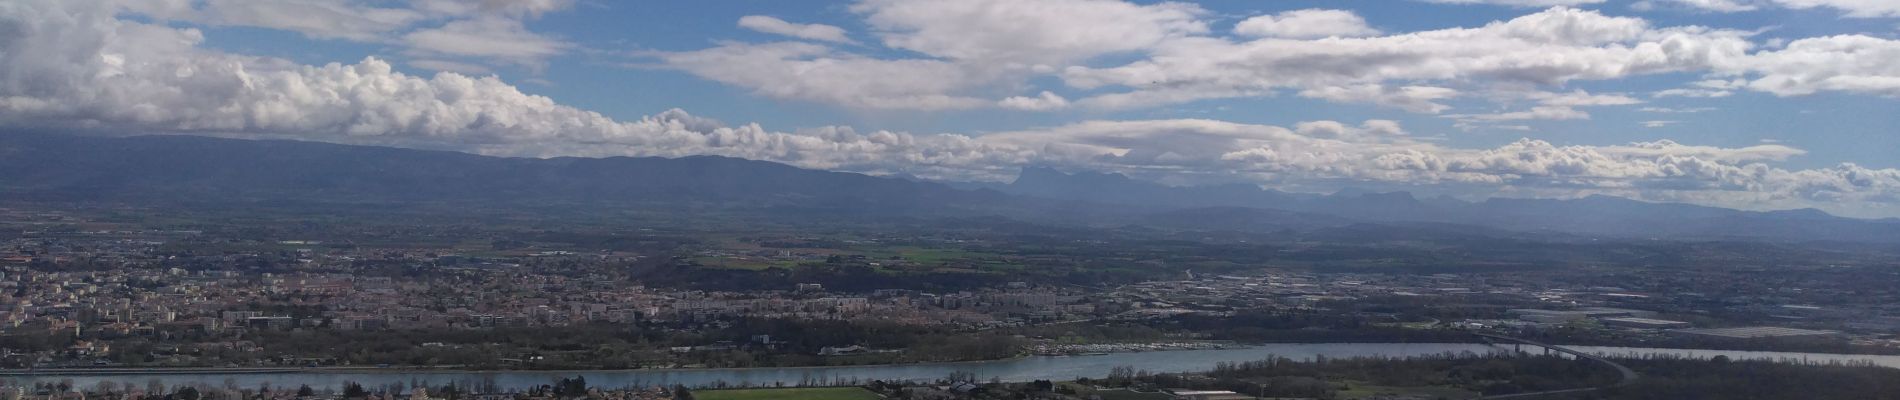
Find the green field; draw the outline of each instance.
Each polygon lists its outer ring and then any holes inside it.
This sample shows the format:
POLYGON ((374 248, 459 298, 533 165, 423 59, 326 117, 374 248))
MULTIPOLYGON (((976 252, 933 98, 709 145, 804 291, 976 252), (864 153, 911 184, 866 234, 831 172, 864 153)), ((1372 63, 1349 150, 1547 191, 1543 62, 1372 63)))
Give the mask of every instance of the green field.
POLYGON ((875 394, 865 389, 854 387, 845 388, 793 388, 771 389, 737 389, 693 391, 694 398, 701 400, 763 400, 767 399, 784 400, 875 400, 880 398, 875 394))
POLYGON ((1432 398, 1449 399, 1467 399, 1479 397, 1479 393, 1458 388, 1439 386, 1415 387, 1397 387, 1372 385, 1354 381, 1350 383, 1351 389, 1338 392, 1338 398, 1345 399, 1384 398, 1396 395, 1405 396, 1424 396, 1432 398))
POLYGON ((1173 396, 1156 392, 1139 392, 1127 390, 1099 390, 1092 392, 1096 395, 1098 395, 1104 400, 1164 400, 1173 399, 1173 396))

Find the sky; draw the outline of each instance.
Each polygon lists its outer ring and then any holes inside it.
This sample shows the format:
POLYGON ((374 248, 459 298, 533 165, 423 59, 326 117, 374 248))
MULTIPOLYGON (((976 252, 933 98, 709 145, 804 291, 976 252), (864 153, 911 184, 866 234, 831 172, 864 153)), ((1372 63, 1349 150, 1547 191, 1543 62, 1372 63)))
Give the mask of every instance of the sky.
POLYGON ((1349 188, 1465 198, 1615 196, 1756 210, 1814 208, 1852 217, 1900 218, 1900 0, 1478 0, 1129 2, 1116 0, 611 1, 607 0, 11 0, 0 3, 0 130, 89 134, 187 134, 396 146, 517 157, 718 155, 779 162, 802 167, 948 181, 1008 182, 1024 166, 1118 173, 1172 185, 1243 183, 1287 191, 1324 193, 1349 188))

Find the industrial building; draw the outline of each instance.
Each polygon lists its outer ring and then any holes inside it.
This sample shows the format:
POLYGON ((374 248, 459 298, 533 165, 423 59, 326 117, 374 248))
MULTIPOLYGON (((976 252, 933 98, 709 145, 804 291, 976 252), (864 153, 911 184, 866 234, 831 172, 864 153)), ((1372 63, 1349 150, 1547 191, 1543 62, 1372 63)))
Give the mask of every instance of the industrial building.
POLYGON ((1517 309, 1507 310, 1510 314, 1515 315, 1521 320, 1542 323, 1560 323, 1578 321, 1593 318, 1643 318, 1656 316, 1654 312, 1638 310, 1600 307, 1587 307, 1573 310, 1517 309))
POLYGON ((1652 318, 1656 317, 1658 313, 1653 311, 1607 307, 1584 307, 1577 310, 1588 313, 1593 317, 1602 318, 1621 317, 1644 318, 1652 318))
POLYGON ((1232 391, 1218 390, 1198 390, 1176 389, 1167 389, 1163 391, 1175 399, 1206 400, 1232 400, 1255 399, 1257 397, 1240 394, 1232 391))
POLYGON ((1692 325, 1687 322, 1646 318, 1626 317, 1620 318, 1603 318, 1601 320, 1604 325, 1621 327, 1647 329, 1667 329, 1688 328, 1692 325))
POLYGON ((1535 309, 1510 309, 1508 313, 1515 315, 1521 320, 1542 323, 1560 323, 1584 320, 1591 317, 1590 313, 1578 311, 1566 311, 1535 309))
POLYGON ((1776 327, 1737 327, 1731 328, 1684 329, 1671 331, 1678 334, 1717 338, 1742 339, 1773 338, 1815 337, 1829 336, 1839 334, 1837 331, 1825 330, 1816 330, 1776 327))

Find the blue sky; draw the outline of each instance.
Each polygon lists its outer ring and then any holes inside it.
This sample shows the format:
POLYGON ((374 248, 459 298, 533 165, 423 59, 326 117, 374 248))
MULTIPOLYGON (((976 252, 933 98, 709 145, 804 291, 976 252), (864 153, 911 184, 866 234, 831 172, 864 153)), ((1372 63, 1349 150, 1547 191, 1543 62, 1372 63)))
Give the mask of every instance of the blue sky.
MULTIPOLYGON (((1209 100, 1134 110, 1078 110, 1050 113, 864 111, 817 102, 756 96, 748 90, 698 78, 684 71, 628 66, 651 62, 634 54, 644 51, 694 51, 725 41, 767 42, 783 37, 740 28, 734 22, 747 15, 767 15, 790 21, 839 26, 864 43, 876 40, 847 3, 769 2, 649 2, 630 4, 592 1, 527 22, 531 30, 567 40, 584 49, 549 58, 544 69, 502 65, 490 70, 529 92, 621 119, 635 119, 674 108, 721 120, 757 122, 779 130, 834 125, 919 132, 974 132, 1001 131, 1087 119, 1206 118, 1238 122, 1286 125, 1317 119, 1345 120, 1394 119, 1417 132, 1441 135, 1452 144, 1491 147, 1527 136, 1562 144, 1614 144, 1662 139, 1721 146, 1747 146, 1770 139, 1809 150, 1809 155, 1788 160, 1790 166, 1823 167, 1845 161, 1873 167, 1900 167, 1900 114, 1893 99, 1876 96, 1827 94, 1788 98, 1766 93, 1742 93, 1719 99, 1670 98, 1646 100, 1645 106, 1676 108, 1718 108, 1707 112, 1662 115, 1638 111, 1642 106, 1595 111, 1590 119, 1531 124, 1536 130, 1461 132, 1451 121, 1394 110, 1326 103, 1288 96, 1209 100), (1680 121, 1660 128, 1644 128, 1641 121, 1680 121)), ((1857 33, 1893 38, 1900 33, 1900 18, 1843 18, 1840 10, 1828 8, 1797 10, 1772 8, 1726 13, 1668 4, 1641 11, 1629 0, 1580 5, 1612 15, 1641 17, 1659 26, 1695 25, 1763 32, 1760 39, 1786 39, 1857 33)), ((1392 1, 1208 1, 1195 3, 1211 11, 1214 31, 1225 30, 1246 17, 1308 8, 1350 9, 1383 31, 1398 32, 1477 26, 1542 10, 1538 7, 1446 4, 1392 1)), ((400 63, 400 48, 342 40, 312 39, 294 32, 246 27, 212 28, 206 46, 240 53, 281 56, 306 63, 351 62, 370 56, 390 57, 402 71, 427 76, 436 71, 400 63)), ((1667 89, 1695 79, 1696 74, 1669 74, 1617 80, 1572 82, 1561 87, 1599 92, 1644 93, 1667 89)), ((921 57, 914 53, 865 44, 850 49, 881 57, 921 57)), ((1496 106, 1482 99, 1466 99, 1449 103, 1474 110, 1496 106)), ((1059 83, 1048 87, 1065 95, 1059 83)))
POLYGON ((1007 181, 1023 165, 1109 171, 1172 184, 1247 183, 1290 190, 1327 191, 1350 186, 1462 196, 1565 197, 1602 194, 1753 209, 1816 207, 1843 215, 1900 216, 1900 102, 1900 5, 1861 0, 1525 0, 1124 2, 1115 0, 756 2, 612 2, 593 0, 282 0, 30 1, 0 9, 0 19, 37 22, 0 64, 16 81, 0 88, 0 125, 281 138, 446 149, 507 156, 668 156, 715 154, 783 162, 803 167, 953 180, 1007 181))

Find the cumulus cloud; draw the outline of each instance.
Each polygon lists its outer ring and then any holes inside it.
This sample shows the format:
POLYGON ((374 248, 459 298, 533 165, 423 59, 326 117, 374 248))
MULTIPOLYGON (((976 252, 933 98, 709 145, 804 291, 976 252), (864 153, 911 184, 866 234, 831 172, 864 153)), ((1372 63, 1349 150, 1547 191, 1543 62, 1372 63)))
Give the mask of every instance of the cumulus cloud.
POLYGON ((198 21, 221 25, 249 26, 294 31, 314 38, 365 41, 379 41, 385 33, 395 31, 425 19, 428 15, 409 9, 376 7, 365 4, 337 1, 303 0, 255 1, 249 0, 208 0, 201 10, 189 10, 188 6, 164 10, 147 8, 159 16, 188 17, 198 21))
POLYGON ((1525 8, 1532 7, 1571 6, 1575 6, 1602 3, 1605 0, 1422 0, 1427 2, 1445 4, 1475 4, 1496 5, 1525 8))
POLYGON ((857 43, 848 37, 845 30, 835 26, 820 24, 804 24, 792 23, 775 17, 759 15, 742 16, 738 21, 738 27, 766 33, 804 39, 838 43, 853 44, 857 43))
POLYGON ((539 65, 540 61, 565 52, 572 45, 528 30, 521 21, 495 17, 483 17, 474 19, 453 21, 438 27, 418 30, 404 35, 402 40, 414 52, 430 55, 446 55, 493 58, 526 65, 539 65))
POLYGON ((1640 104, 1644 101, 1621 94, 1594 94, 1581 90, 1560 93, 1548 92, 1535 92, 1524 95, 1545 105, 1575 107, 1580 106, 1612 106, 1640 104))
POLYGON ((1638 111, 1656 113, 1672 113, 1676 114, 1689 113, 1698 113, 1718 110, 1716 108, 1710 107, 1690 107, 1682 108, 1660 107, 1644 107, 1638 109, 1638 111))
MULTIPOLYGON (((1743 207, 1890 204, 1900 200, 1900 171, 1847 164, 1815 169, 1788 169, 1776 165, 1805 152, 1775 143, 1729 148, 1656 141, 1607 146, 1565 145, 1530 138, 1492 147, 1455 147, 1414 137, 1394 120, 1308 121, 1288 127, 1201 119, 1088 121, 980 135, 863 131, 841 126, 775 132, 757 124, 727 124, 675 110, 625 122, 525 93, 501 79, 443 72, 427 78, 399 73, 383 60, 370 58, 351 64, 302 65, 279 59, 239 55, 201 48, 202 31, 117 17, 121 9, 104 3, 51 0, 21 0, 0 5, 0 25, 9 31, 0 48, 0 126, 152 133, 177 132, 239 137, 269 137, 442 149, 511 156, 658 156, 719 155, 780 162, 802 167, 966 180, 1008 180, 1023 165, 1051 165, 1161 177, 1186 175, 1202 180, 1292 185, 1307 182, 1453 183, 1568 193, 1626 190, 1640 197, 1743 207)), ((839 63, 891 61, 859 60, 807 42, 740 47, 735 53, 767 53, 766 58, 810 63, 804 69, 819 71, 839 63)), ((1631 103, 1627 96, 1573 91, 1519 94, 1546 107, 1584 107, 1631 103)), ((871 84, 857 91, 901 98, 928 90, 887 90, 882 85, 928 85, 893 81, 871 84)), ((836 71, 786 80, 862 78, 836 71)), ((1054 93, 1021 100, 1024 105, 1056 103, 1054 93)), ((795 95, 809 89, 790 82, 783 86, 761 85, 795 95)), ((863 68, 927 68, 931 66, 884 65, 863 68)))
POLYGON ((1394 81, 1458 81, 1480 79, 1516 84, 1559 85, 1569 81, 1614 79, 1646 74, 1700 70, 1715 62, 1743 56, 1751 46, 1742 33, 1695 28, 1654 28, 1642 19, 1606 16, 1596 12, 1565 8, 1552 9, 1475 28, 1454 28, 1366 38, 1330 38, 1307 40, 1268 38, 1239 42, 1216 38, 1172 40, 1154 50, 1150 58, 1118 66, 1101 68, 1071 67, 1061 75, 1067 84, 1084 89, 1127 89, 1107 96, 1151 98, 1155 103, 1251 94, 1284 87, 1309 88, 1394 81))
POLYGON ((1727 90, 1706 89, 1694 88, 1674 88, 1661 90, 1651 93, 1651 96, 1659 98, 1672 97, 1711 98, 1718 98, 1732 96, 1734 92, 1727 90))
POLYGON ((1860 18, 1895 17, 1900 17, 1900 3, 1883 0, 1772 0, 1776 3, 1784 7, 1796 9, 1805 9, 1822 7, 1836 9, 1844 12, 1846 16, 1860 18))
POLYGON ((1837 91, 1870 94, 1892 97, 1900 96, 1900 41, 1861 35, 1839 35, 1795 40, 1778 50, 1759 52, 1737 63, 1720 65, 1717 71, 1751 78, 1741 87, 1783 96, 1807 95, 1823 91, 1837 91))
POLYGON ((777 161, 805 167, 873 172, 896 167, 932 176, 955 177, 988 172, 990 167, 1022 165, 1026 157, 1016 149, 993 147, 961 134, 919 135, 888 132, 859 132, 844 126, 794 133, 768 131, 756 125, 727 126, 677 111, 633 121, 620 121, 525 93, 495 77, 475 78, 447 71, 428 78, 396 73, 387 62, 372 57, 353 64, 299 65, 282 60, 230 54, 199 48, 204 36, 198 30, 116 19, 116 8, 101 3, 31 0, 0 7, 0 23, 21 36, 0 41, 0 98, 0 126, 149 132, 181 132, 244 137, 290 137, 309 140, 449 149, 499 155, 530 156, 678 156, 708 154, 777 161))
POLYGON ((1564 120, 1589 119, 1590 115, 1585 112, 1564 106, 1536 106, 1527 110, 1480 114, 1462 114, 1446 115, 1445 117, 1468 122, 1486 122, 1536 120, 1564 120))
MULTIPOLYGON (((639 55, 658 59, 660 65, 776 98, 806 100, 866 109, 952 110, 988 107, 1042 111, 1066 108, 1071 102, 1052 93, 992 97, 997 89, 1101 56, 1142 51, 1166 40, 1209 32, 1198 6, 1182 3, 1139 5, 1116 0, 965 1, 863 0, 849 8, 862 17, 883 46, 927 56, 914 58, 881 58, 819 46, 790 43, 723 43, 708 49, 679 52, 647 52, 639 55)), ((749 17, 740 23, 752 29, 771 29, 797 37, 838 42, 844 33, 829 26, 781 26, 773 20, 749 17)))
POLYGON ((1167 39, 1208 32, 1207 24, 1199 18, 1205 11, 1192 4, 1167 2, 1149 5, 1139 5, 1117 0, 985 0, 959 1, 863 0, 851 7, 852 11, 862 15, 885 45, 941 58, 1029 67, 1038 65, 1057 66, 1106 54, 1143 50, 1167 39))
MULTIPOLYGON (((854 51, 817 46, 793 50, 784 43, 720 43, 711 48, 654 55, 659 64, 772 97, 821 102, 854 108, 939 110, 980 108, 1059 109, 1055 102, 1027 103, 1044 91, 1075 93, 1061 105, 1102 110, 1150 108, 1210 99, 1269 96, 1289 91, 1303 97, 1339 103, 1372 104, 1419 113, 1443 113, 1451 107, 1443 100, 1480 92, 1493 86, 1561 88, 1577 81, 1597 81, 1676 73, 1702 74, 1738 85, 1697 85, 1651 92, 1650 97, 1721 97, 1748 90, 1795 97, 1829 90, 1891 96, 1900 72, 1894 71, 1896 41, 1859 34, 1757 44, 1752 39, 1756 33, 1694 26, 1657 26, 1643 19, 1567 7, 1588 1, 1506 1, 1493 3, 1552 8, 1478 26, 1391 33, 1375 31, 1359 15, 1343 10, 1305 9, 1252 17, 1235 24, 1230 36, 1209 30, 1216 17, 1194 5, 1168 2, 1143 4, 1114 0, 971 1, 863 0, 850 7, 887 51, 854 51), (818 84, 787 83, 780 78, 810 73, 822 79, 818 84), (862 82, 832 80, 835 75, 865 77, 862 82), (1065 88, 1037 87, 1051 77, 1065 88)), ((1577 112, 1558 113, 1567 105, 1548 105, 1542 116, 1581 115, 1577 112)), ((816 41, 843 39, 841 30, 824 29, 816 41)), ((1516 110, 1515 117, 1535 117, 1534 110, 1516 110)), ((819 27, 786 23, 785 30, 819 27)))
MULTIPOLYGON (((1620 94, 1594 94, 1581 90, 1571 92, 1517 91, 1504 91, 1492 97, 1505 100, 1526 100, 1533 101, 1537 104, 1525 110, 1476 114, 1451 114, 1443 117, 1458 120, 1456 126, 1468 130, 1491 127, 1499 122, 1537 120, 1570 120, 1591 119, 1590 114, 1576 108, 1642 104, 1642 100, 1620 94)), ((1514 125, 1513 130, 1524 130, 1514 125)))
POLYGON ((1042 111, 1066 108, 1069 104, 1065 98, 1048 91, 1043 91, 1037 97, 1014 96, 1000 100, 999 105, 1005 108, 1029 111, 1042 111))
POLYGON ((703 50, 654 54, 666 65, 708 79, 753 90, 758 94, 774 98, 812 100, 867 109, 906 109, 929 110, 965 109, 993 105, 993 101, 957 94, 991 82, 997 70, 939 60, 917 59, 884 60, 837 51, 821 45, 797 42, 780 42, 761 44, 731 43, 703 50))
POLYGON ((493 71, 484 66, 453 61, 432 59, 415 59, 407 62, 408 65, 417 68, 436 71, 451 72, 467 75, 489 75, 493 71))
POLYGON ((436 15, 464 17, 484 15, 524 18, 537 18, 544 14, 570 8, 575 4, 575 0, 409 0, 415 9, 436 15))
POLYGON ((1843 16, 1851 18, 1876 18, 1900 16, 1900 3, 1883 0, 1646 0, 1636 4, 1640 7, 1653 7, 1656 1, 1671 5, 1706 11, 1727 13, 1758 10, 1768 7, 1776 7, 1799 10, 1816 9, 1827 9, 1839 11, 1843 16))
MULTIPOLYGON (((537 65, 545 58, 560 54, 572 46, 562 41, 528 30, 522 21, 571 7, 573 0, 412 0, 399 7, 386 2, 362 0, 206 0, 199 2, 176 0, 87 0, 117 4, 118 9, 164 21, 173 21, 215 26, 245 26, 296 32, 315 39, 332 39, 407 46, 409 51, 429 57, 460 56, 495 59, 523 65, 537 65)), ((440 66, 457 63, 469 71, 470 62, 432 59, 420 62, 440 66)))
POLYGON ((1633 4, 1632 7, 1640 10, 1653 9, 1659 1, 1664 4, 1698 10, 1727 13, 1758 10, 1760 8, 1751 1, 1743 0, 1644 0, 1633 4))
POLYGON ((1369 121, 1356 127, 1333 121, 1311 121, 1287 128, 1220 121, 1189 120, 1091 121, 1041 129, 1000 133, 980 138, 985 141, 1039 149, 1035 157, 1042 163, 1065 163, 1085 168, 1112 169, 1141 175, 1183 170, 1213 171, 1286 183, 1332 180, 1467 184, 1573 193, 1614 191, 1639 198, 1685 200, 1731 206, 1816 204, 1840 201, 1885 202, 1900 181, 1900 169, 1870 169, 1850 164, 1821 169, 1787 170, 1769 165, 1805 152, 1773 143, 1740 148, 1685 145, 1668 140, 1609 146, 1563 146, 1540 140, 1524 139, 1493 148, 1474 149, 1454 148, 1391 134, 1364 135, 1363 131, 1384 131, 1385 122, 1369 121))
POLYGON ((1397 108, 1414 113, 1436 114, 1452 108, 1437 101, 1459 96, 1459 91, 1450 88, 1427 86, 1416 86, 1390 87, 1378 84, 1357 84, 1359 85, 1331 86, 1305 89, 1299 92, 1299 96, 1325 100, 1337 103, 1368 103, 1397 108))
POLYGON ((1301 122, 1295 125, 1294 131, 1301 135, 1320 138, 1368 139, 1383 137, 1393 137, 1407 135, 1398 122, 1390 120, 1368 120, 1356 127, 1351 126, 1335 121, 1315 121, 1301 122))
POLYGON ((1236 24, 1233 31, 1237 34, 1258 37, 1307 38, 1369 36, 1379 34, 1378 30, 1370 27, 1362 17, 1348 10, 1316 9, 1303 9, 1283 12, 1278 14, 1251 17, 1236 24))

